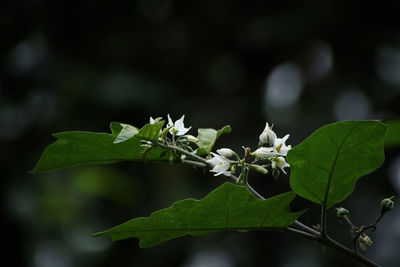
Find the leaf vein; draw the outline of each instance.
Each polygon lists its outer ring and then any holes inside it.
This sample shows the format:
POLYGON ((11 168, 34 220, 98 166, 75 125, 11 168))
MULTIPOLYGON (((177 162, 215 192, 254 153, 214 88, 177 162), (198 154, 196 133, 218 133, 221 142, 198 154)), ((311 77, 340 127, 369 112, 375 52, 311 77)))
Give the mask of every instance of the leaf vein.
POLYGON ((358 123, 354 125, 353 126, 345 136, 342 140, 338 147, 336 153, 335 158, 330 169, 327 185, 325 192, 323 203, 324 206, 326 206, 328 199, 329 192, 333 176, 334 170, 335 172, 336 164, 338 159, 340 154, 341 154, 341 150, 344 144, 347 139, 351 134, 360 124, 361 123, 358 123))

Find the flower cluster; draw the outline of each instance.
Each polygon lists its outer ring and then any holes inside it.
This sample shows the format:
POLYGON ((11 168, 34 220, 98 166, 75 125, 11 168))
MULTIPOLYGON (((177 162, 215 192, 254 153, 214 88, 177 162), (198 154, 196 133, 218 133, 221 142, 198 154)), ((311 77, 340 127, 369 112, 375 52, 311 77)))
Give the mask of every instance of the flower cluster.
POLYGON ((252 152, 248 153, 250 149, 245 149, 245 157, 241 160, 235 152, 228 148, 224 148, 217 150, 218 154, 214 153, 211 154, 212 157, 208 161, 213 167, 210 171, 216 174, 213 175, 221 175, 221 174, 229 176, 231 173, 228 169, 234 170, 238 167, 242 168, 241 175, 250 169, 255 170, 264 174, 268 173, 267 167, 272 167, 272 173, 275 178, 279 177, 279 172, 281 171, 286 174, 285 168, 290 167, 285 158, 288 152, 291 148, 291 146, 286 144, 287 139, 289 138, 289 133, 282 138, 278 138, 276 134, 269 125, 267 122, 266 125, 259 137, 259 148, 252 152), (249 155, 255 157, 255 159, 251 164, 245 162, 249 155), (254 164, 262 161, 266 161, 269 163, 265 165, 260 165, 254 164), (228 159, 234 156, 239 160, 233 161, 228 159))
POLYGON ((271 165, 273 169, 279 168, 282 172, 286 174, 284 168, 289 166, 284 157, 292 147, 289 144, 288 147, 285 143, 289 137, 289 133, 282 138, 278 138, 277 136, 267 122, 265 128, 258 139, 260 140, 259 145, 260 147, 251 154, 259 159, 264 160, 262 159, 267 159, 271 161, 271 165))
MULTIPOLYGON (((268 174, 268 168, 272 168, 272 174, 276 179, 281 172, 286 173, 285 168, 290 167, 286 161, 285 157, 292 146, 285 144, 290 135, 286 135, 282 138, 278 138, 276 134, 267 123, 259 138, 259 146, 253 153, 249 147, 244 147, 244 155, 241 159, 236 152, 229 148, 222 148, 208 154, 206 159, 198 157, 198 149, 201 148, 198 138, 187 134, 191 127, 185 127, 184 122, 185 115, 174 122, 168 113, 168 122, 166 128, 160 130, 160 136, 159 141, 167 146, 174 147, 173 151, 177 157, 186 162, 188 157, 193 161, 193 159, 207 165, 215 176, 223 175, 228 176, 232 176, 236 171, 240 171, 238 178, 238 182, 246 181, 249 170, 254 170, 264 174, 268 174), (192 148, 195 143, 199 148, 192 148), (171 136, 171 139, 167 136, 168 132, 171 136), (251 158, 254 159, 249 163, 251 158)), ((149 141, 144 141, 143 145, 146 149, 150 149, 153 144, 149 141)), ((150 116, 150 124, 155 124, 163 119, 159 118, 154 119, 150 116)))

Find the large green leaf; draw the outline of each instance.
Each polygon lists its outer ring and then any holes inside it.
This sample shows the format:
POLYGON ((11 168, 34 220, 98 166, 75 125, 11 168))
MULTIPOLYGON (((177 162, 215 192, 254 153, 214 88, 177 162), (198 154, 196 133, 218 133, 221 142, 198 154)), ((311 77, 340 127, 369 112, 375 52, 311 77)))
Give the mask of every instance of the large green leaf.
POLYGON ((384 122, 389 126, 389 129, 384 141, 384 146, 385 148, 394 147, 399 147, 400 145, 400 120, 396 119, 398 120, 392 120, 384 122))
POLYGON ((171 207, 155 212, 149 217, 146 218, 142 217, 134 219, 103 232, 97 233, 93 236, 110 236, 113 241, 135 237, 140 239, 140 247, 146 248, 171 239, 187 235, 197 236, 207 234, 218 231, 233 230, 241 230, 282 229, 293 223, 303 212, 298 212, 294 213, 290 211, 289 205, 296 195, 292 192, 285 193, 265 200, 260 200, 250 193, 246 187, 236 185, 229 183, 225 183, 210 193, 201 200, 187 199, 174 203, 171 207))
POLYGON ((297 194, 314 202, 323 205, 328 208, 346 198, 354 189, 355 183, 360 177, 369 173, 378 168, 384 162, 383 140, 387 130, 387 126, 378 121, 345 121, 331 124, 330 124, 319 129, 299 145, 289 151, 287 158, 291 166, 290 183, 291 187, 297 194))
POLYGON ((230 133, 232 128, 228 125, 217 131, 217 130, 210 128, 202 128, 198 129, 198 142, 197 144, 199 148, 197 154, 200 155, 206 154, 210 154, 216 141, 219 137, 221 135, 225 133, 230 133))
MULTIPOLYGON (((142 138, 139 138, 137 134, 130 138, 116 144, 113 143, 118 137, 122 130, 124 129, 123 124, 113 122, 110 126, 112 134, 88 132, 79 131, 65 132, 54 134, 57 139, 55 142, 46 147, 32 173, 36 173, 46 171, 51 171, 65 169, 81 165, 94 164, 107 164, 121 161, 134 160, 143 160, 168 161, 174 159, 174 155, 164 148, 158 147, 153 148, 144 154, 142 146, 142 138)), ((151 132, 148 126, 146 126, 149 139, 155 138, 155 135, 151 135, 151 132)), ((155 128, 160 126, 154 125, 155 128)))

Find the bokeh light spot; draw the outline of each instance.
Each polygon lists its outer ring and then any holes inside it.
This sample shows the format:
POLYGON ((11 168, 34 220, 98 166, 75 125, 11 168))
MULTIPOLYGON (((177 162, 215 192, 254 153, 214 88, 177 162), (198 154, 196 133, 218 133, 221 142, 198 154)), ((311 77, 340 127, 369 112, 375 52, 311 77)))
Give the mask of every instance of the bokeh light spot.
POLYGON ((285 108, 290 106, 294 104, 299 98, 302 89, 303 83, 303 78, 301 73, 298 67, 291 63, 284 63, 279 65, 272 70, 267 79, 265 87, 265 100, 267 105, 274 107, 281 108, 285 108))
POLYGON ((338 96, 334 104, 334 113, 337 120, 349 120, 351 119, 356 120, 360 120, 368 118, 370 111, 370 103, 367 97, 361 90, 357 89, 348 89, 338 96))

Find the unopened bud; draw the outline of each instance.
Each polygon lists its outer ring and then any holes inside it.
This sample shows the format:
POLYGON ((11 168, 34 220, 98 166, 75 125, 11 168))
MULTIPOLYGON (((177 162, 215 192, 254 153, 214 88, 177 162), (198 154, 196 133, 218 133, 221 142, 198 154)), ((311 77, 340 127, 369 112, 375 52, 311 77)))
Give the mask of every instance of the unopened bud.
POLYGON ((258 172, 262 173, 263 174, 268 174, 268 170, 265 168, 259 165, 252 164, 254 165, 250 165, 250 167, 258 172))
POLYGON ((235 152, 232 150, 228 148, 220 148, 222 149, 218 149, 216 152, 220 155, 224 157, 228 157, 227 158, 234 156, 232 155, 235 155, 235 152))
POLYGON ((198 138, 194 137, 196 136, 190 135, 184 135, 184 136, 189 142, 196 143, 198 142, 198 138))
POLYGON ((251 155, 257 158, 262 159, 266 159, 272 157, 279 155, 278 154, 274 148, 260 147, 262 148, 259 148, 255 151, 251 153, 251 155))
POLYGON ((337 217, 340 218, 344 218, 342 217, 347 216, 351 213, 348 210, 342 207, 338 208, 337 209, 337 217))
POLYGON ((395 197, 393 195, 392 197, 383 199, 381 203, 382 212, 383 211, 388 211, 392 209, 393 209, 394 205, 395 202, 391 200, 395 197))
POLYGON ((265 128, 259 137, 259 145, 261 146, 266 145, 270 145, 270 146, 274 145, 274 141, 278 138, 277 137, 274 131, 272 131, 272 127, 269 127, 268 123, 267 122, 265 128))

